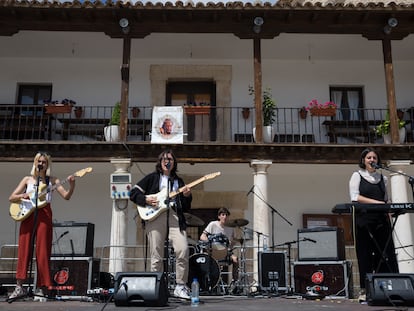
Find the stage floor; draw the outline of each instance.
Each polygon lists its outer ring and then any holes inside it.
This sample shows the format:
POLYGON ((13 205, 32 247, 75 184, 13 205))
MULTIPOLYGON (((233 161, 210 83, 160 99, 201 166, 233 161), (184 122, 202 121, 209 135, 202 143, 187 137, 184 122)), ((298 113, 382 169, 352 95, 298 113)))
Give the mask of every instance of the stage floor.
MULTIPOLYGON (((253 297, 241 296, 200 296, 201 303, 197 309, 216 311, 258 310, 308 311, 318 311, 322 310, 331 311, 364 311, 371 310, 375 311, 387 309, 388 310, 414 310, 414 307, 392 307, 370 306, 366 304, 361 304, 352 299, 338 298, 331 298, 327 297, 321 300, 306 300, 299 296, 286 296, 270 297, 258 295, 253 297)), ((82 311, 119 310, 123 308, 127 310, 173 309, 180 310, 185 310, 194 309, 189 302, 170 297, 167 306, 163 307, 136 306, 118 307, 112 302, 107 303, 100 301, 80 301, 82 297, 71 297, 75 300, 58 301, 34 302, 28 298, 9 303, 4 300, 0 304, 0 310, 29 310, 33 311, 38 310, 71 311, 82 311)))

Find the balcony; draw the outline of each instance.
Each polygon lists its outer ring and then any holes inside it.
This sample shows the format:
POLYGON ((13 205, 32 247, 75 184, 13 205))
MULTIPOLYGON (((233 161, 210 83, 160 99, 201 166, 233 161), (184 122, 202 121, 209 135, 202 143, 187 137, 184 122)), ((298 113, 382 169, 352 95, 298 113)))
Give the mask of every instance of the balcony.
MULTIPOLYGON (((105 106, 83 106, 80 114, 76 117, 75 108, 55 111, 47 110, 40 106, 33 106, 1 105, 0 110, 0 139, 17 141, 22 140, 81 141, 104 141, 103 129, 109 122, 113 108, 105 106)), ((363 109, 355 111, 347 109, 338 109, 334 116, 313 116, 308 112, 306 116, 301 115, 298 108, 277 108, 276 120, 273 126, 274 134, 271 143, 284 143, 295 144, 299 143, 324 144, 329 143, 340 144, 383 143, 383 138, 374 132, 375 127, 385 119, 386 109, 363 109), (344 120, 343 115, 351 116, 355 115, 354 120, 344 120)), ((255 125, 255 108, 238 107, 226 108, 208 106, 208 110, 203 107, 196 107, 184 110, 184 124, 185 142, 200 143, 219 142, 254 143, 253 129, 255 125), (195 108, 203 108, 200 114, 195 108)), ((127 141, 150 141, 152 124, 152 107, 140 107, 138 114, 131 107, 128 116, 127 141)), ((411 115, 405 115, 407 134, 403 142, 412 142, 411 127, 411 115)))
MULTIPOLYGON (((183 146, 175 146, 174 149, 183 149, 182 156, 191 162, 195 159, 199 162, 234 162, 234 157, 243 162, 256 158, 269 158, 281 162, 307 162, 330 163, 337 162, 344 163, 353 161, 358 155, 363 145, 369 144, 395 153, 393 148, 398 147, 406 150, 398 157, 411 158, 410 146, 413 140, 411 123, 412 111, 404 114, 406 134, 403 144, 385 145, 383 138, 374 132, 375 127, 386 119, 386 109, 337 110, 335 116, 313 116, 308 112, 304 119, 299 112, 300 108, 277 108, 276 120, 273 126, 274 131, 271 142, 260 144, 254 142, 253 128, 255 127, 255 109, 251 107, 210 107, 201 113, 183 113, 184 142, 183 146), (348 148, 349 158, 344 159, 343 147, 348 148), (343 121, 343 116, 354 116, 354 120, 343 121), (333 158, 328 154, 333 151, 338 154, 333 158), (303 160, 303 152, 308 153, 307 158, 303 160), (324 153, 326 157, 322 159, 319 153, 324 153), (309 150, 315 150, 315 155, 310 154, 309 150)), ((36 150, 44 150, 46 143, 49 150, 62 161, 76 157, 77 161, 86 160, 106 160, 110 155, 134 157, 138 160, 153 161, 158 151, 151 143, 152 117, 152 107, 141 107, 137 116, 131 106, 128 111, 127 140, 121 143, 105 142, 103 129, 109 122, 113 107, 107 106, 82 106, 82 114, 75 116, 75 106, 68 112, 46 113, 43 106, 0 105, 0 146, 4 160, 19 156, 18 152, 26 152, 31 157, 36 150), (127 151, 124 146, 129 146, 127 151)))

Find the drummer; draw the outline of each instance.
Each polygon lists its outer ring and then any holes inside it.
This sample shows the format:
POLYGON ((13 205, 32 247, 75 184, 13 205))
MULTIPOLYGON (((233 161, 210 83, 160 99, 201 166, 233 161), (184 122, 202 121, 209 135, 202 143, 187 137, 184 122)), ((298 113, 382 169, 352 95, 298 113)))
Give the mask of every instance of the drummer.
POLYGON ((229 252, 226 258, 226 264, 232 265, 232 275, 233 281, 238 280, 238 258, 233 254, 231 250, 234 243, 235 236, 234 235, 234 230, 232 227, 226 226, 230 213, 228 209, 223 207, 218 210, 218 220, 212 221, 209 223, 200 236, 200 240, 205 241, 209 241, 209 237, 214 235, 221 234, 225 235, 229 241, 229 252))

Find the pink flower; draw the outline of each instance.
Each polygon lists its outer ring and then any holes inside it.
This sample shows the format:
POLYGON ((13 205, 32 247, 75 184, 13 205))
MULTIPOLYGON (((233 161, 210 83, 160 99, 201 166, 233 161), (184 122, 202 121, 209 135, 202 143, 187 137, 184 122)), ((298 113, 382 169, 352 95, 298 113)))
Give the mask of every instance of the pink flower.
POLYGON ((337 108, 337 106, 334 102, 330 101, 328 101, 322 104, 318 103, 319 102, 315 99, 314 99, 309 102, 307 107, 306 108, 308 111, 314 108, 318 109, 337 108))

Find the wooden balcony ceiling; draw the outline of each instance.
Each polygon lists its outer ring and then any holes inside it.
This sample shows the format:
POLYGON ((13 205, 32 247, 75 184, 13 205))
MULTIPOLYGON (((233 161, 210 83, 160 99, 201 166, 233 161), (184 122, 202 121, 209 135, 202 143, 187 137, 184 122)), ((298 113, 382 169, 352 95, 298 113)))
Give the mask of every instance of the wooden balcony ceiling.
POLYGON ((54 162, 109 162, 111 158, 130 158, 135 162, 155 162, 159 153, 164 150, 170 148, 174 150, 181 162, 190 163, 250 163, 253 159, 264 160, 270 160, 274 163, 298 163, 321 164, 354 164, 359 157, 362 150, 368 146, 376 148, 380 153, 383 159, 392 160, 409 160, 414 158, 413 144, 393 145, 383 145, 379 144, 373 145, 358 144, 348 145, 324 144, 305 144, 301 143, 289 144, 279 144, 231 143, 227 144, 221 143, 202 144, 188 143, 181 145, 160 145, 147 142, 118 143, 102 142, 80 142, 24 141, 16 142, 9 141, 0 143, 0 162, 30 162, 38 151, 44 151, 49 153, 53 156, 54 162))
POLYGON ((282 0, 273 5, 268 2, 254 3, 233 2, 229 3, 194 3, 170 1, 164 4, 157 2, 116 2, 86 1, 82 3, 76 0, 74 2, 20 1, 0 0, 0 35, 10 36, 22 30, 103 32, 114 38, 125 36, 118 22, 122 18, 127 18, 129 22, 128 36, 135 38, 143 38, 152 33, 232 33, 241 38, 273 38, 281 33, 360 34, 369 39, 381 39, 385 36, 396 40, 401 39, 414 32, 414 2, 409 0, 384 2, 346 0, 342 1, 331 0, 317 1, 282 0), (390 17, 397 18, 398 24, 389 35, 385 35, 383 29, 390 17), (256 16, 263 17, 264 21, 259 34, 253 33, 253 21, 256 16))

